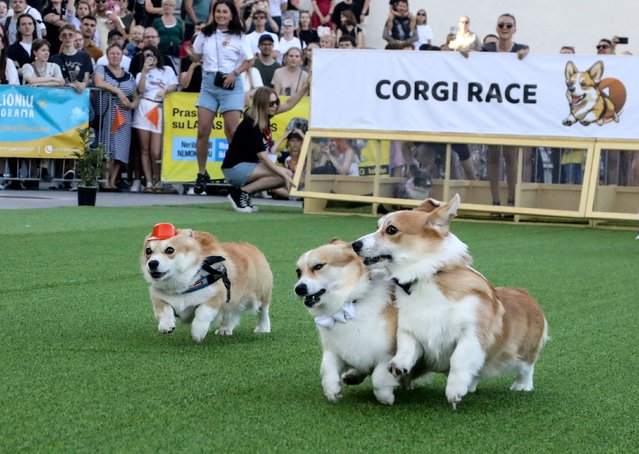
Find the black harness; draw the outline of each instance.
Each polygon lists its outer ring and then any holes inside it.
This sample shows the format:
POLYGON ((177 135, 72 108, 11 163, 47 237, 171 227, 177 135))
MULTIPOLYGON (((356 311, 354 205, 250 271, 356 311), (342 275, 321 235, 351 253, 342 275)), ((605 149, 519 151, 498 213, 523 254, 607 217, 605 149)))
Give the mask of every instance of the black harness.
POLYGON ((200 290, 209 286, 221 279, 222 280, 227 291, 226 303, 230 302, 231 292, 231 283, 229 279, 226 267, 222 265, 218 268, 213 268, 212 265, 225 261, 225 258, 220 256, 209 256, 204 259, 201 266, 202 270, 208 273, 207 276, 203 276, 190 286, 184 293, 191 293, 200 290))

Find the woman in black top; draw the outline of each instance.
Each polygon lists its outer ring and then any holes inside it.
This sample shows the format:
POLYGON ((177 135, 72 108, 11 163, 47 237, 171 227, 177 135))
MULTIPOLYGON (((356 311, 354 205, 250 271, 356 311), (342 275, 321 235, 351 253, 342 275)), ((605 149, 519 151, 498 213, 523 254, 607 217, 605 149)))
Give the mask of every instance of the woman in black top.
POLYGON ((226 179, 233 187, 228 197, 234 209, 239 212, 253 212, 258 210, 253 206, 250 194, 256 192, 284 187, 289 191, 293 183, 293 172, 283 167, 279 167, 268 157, 268 150, 272 147, 273 143, 269 120, 275 115, 292 109, 307 92, 309 85, 307 81, 300 89, 281 104, 278 95, 271 87, 259 87, 253 97, 253 102, 236 130, 234 137, 226 153, 222 166, 222 170, 226 179))

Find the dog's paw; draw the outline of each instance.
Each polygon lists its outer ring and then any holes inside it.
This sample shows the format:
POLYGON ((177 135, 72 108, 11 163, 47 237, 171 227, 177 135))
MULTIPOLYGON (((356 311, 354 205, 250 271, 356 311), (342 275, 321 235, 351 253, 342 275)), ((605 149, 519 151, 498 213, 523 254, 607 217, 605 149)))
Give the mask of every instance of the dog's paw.
POLYGON ((158 326, 158 329, 160 333, 164 334, 168 334, 172 333, 175 329, 175 321, 161 321, 158 326))
POLYGON ((584 126, 588 126, 591 122, 592 121, 586 120, 582 120, 581 119, 580 124, 584 126))
POLYGON ((456 409, 457 404, 461 401, 468 391, 468 388, 461 388, 453 386, 448 385, 446 388, 446 395, 449 403, 452 405, 453 409, 456 409))
POLYGON ((571 120, 567 119, 566 119, 562 121, 562 124, 565 126, 570 126, 574 123, 571 120))
POLYGON ((255 333, 270 333, 270 326, 267 326, 257 325, 254 330, 255 333))
POLYGON ((362 383, 366 377, 366 374, 361 374, 358 370, 354 369, 350 369, 341 376, 342 382, 347 385, 357 385, 362 383))
POLYGON ((405 375, 409 372, 408 368, 402 367, 395 359, 391 360, 388 366, 388 370, 393 376, 397 377, 401 377, 405 375))
POLYGON ((208 332, 209 324, 198 323, 194 321, 191 326, 191 332, 192 338, 196 343, 201 343, 206 336, 208 332))
POLYGON ((330 389, 326 389, 324 390, 326 398, 331 402, 333 403, 337 403, 342 397, 341 387, 337 386, 330 389))
POLYGON ((515 381, 510 387, 511 392, 512 391, 523 391, 528 392, 533 390, 533 386, 532 383, 521 383, 517 381, 515 381))
POLYGON ((389 405, 393 405, 395 398, 393 388, 375 388, 374 391, 377 400, 382 404, 389 405))
POLYGON ((223 336, 231 336, 233 333, 233 328, 230 327, 220 326, 215 332, 216 335, 223 336))

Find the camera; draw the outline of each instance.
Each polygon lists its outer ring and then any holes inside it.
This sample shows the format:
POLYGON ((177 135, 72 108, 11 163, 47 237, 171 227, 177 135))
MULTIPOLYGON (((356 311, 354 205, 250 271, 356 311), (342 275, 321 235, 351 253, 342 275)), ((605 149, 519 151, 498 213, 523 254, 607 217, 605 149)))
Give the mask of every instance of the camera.
POLYGON ((628 38, 629 37, 617 37, 616 41, 615 39, 616 44, 622 44, 627 45, 629 41, 628 38))
POLYGON ((289 131, 297 129, 301 130, 304 133, 306 133, 308 129, 308 122, 306 119, 299 117, 295 117, 290 121, 286 128, 287 131, 289 131))

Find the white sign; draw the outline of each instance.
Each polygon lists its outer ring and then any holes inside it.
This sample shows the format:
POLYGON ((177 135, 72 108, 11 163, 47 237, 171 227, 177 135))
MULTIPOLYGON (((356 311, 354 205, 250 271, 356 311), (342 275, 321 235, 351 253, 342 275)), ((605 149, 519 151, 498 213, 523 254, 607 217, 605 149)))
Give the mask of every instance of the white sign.
POLYGON ((453 133, 622 139, 639 141, 639 58, 629 56, 537 55, 531 54, 519 61, 515 53, 472 52, 467 59, 457 52, 369 50, 336 50, 314 49, 313 54, 313 67, 310 127, 323 129, 408 132, 453 133))

